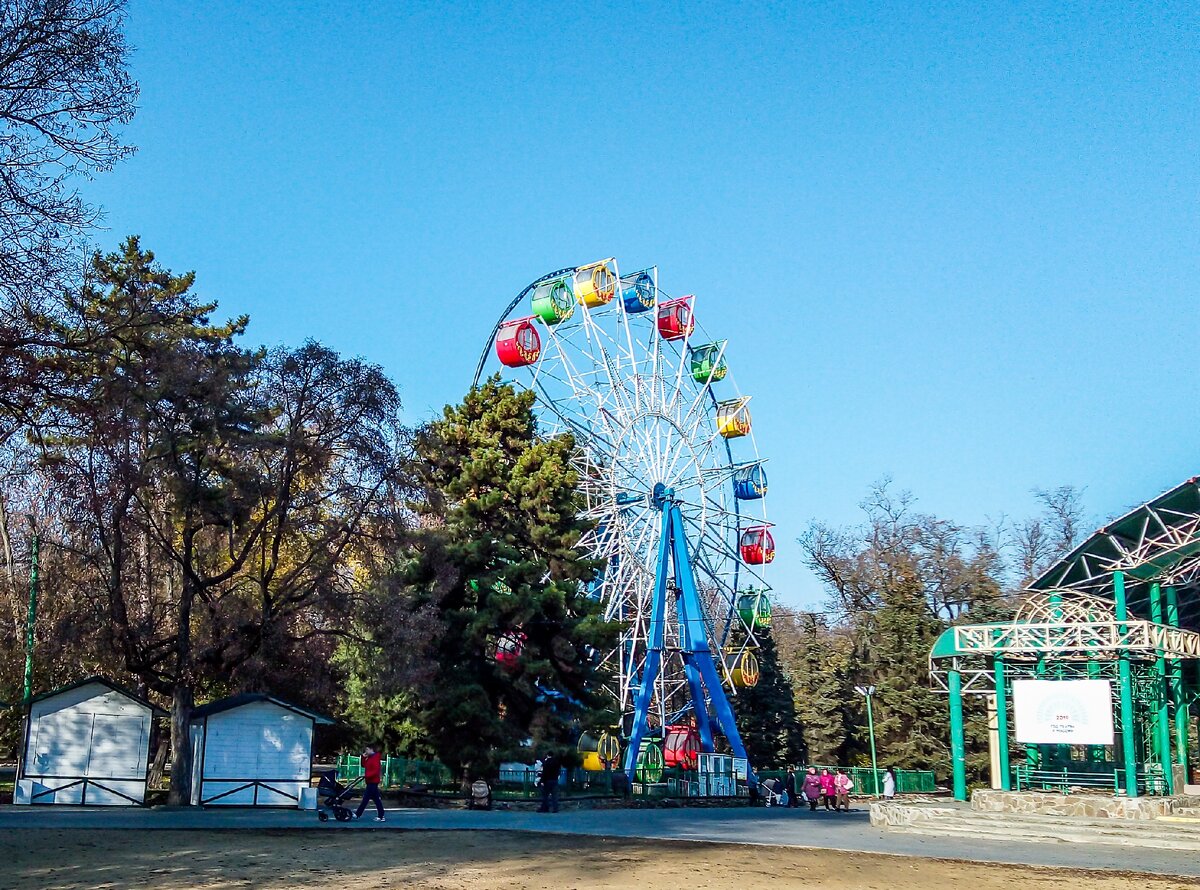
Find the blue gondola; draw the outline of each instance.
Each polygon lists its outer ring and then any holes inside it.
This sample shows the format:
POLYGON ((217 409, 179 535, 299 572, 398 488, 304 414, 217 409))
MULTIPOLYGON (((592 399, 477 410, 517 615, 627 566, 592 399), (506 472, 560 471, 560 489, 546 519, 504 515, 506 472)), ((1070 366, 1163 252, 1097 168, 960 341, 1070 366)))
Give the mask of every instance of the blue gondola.
POLYGON ((754 464, 737 470, 734 476, 735 496, 740 500, 750 500, 761 499, 767 493, 768 487, 767 476, 761 464, 754 464))
POLYGON ((651 275, 644 271, 633 276, 621 279, 622 297, 626 313, 639 313, 647 311, 654 307, 655 303, 654 284, 651 275))

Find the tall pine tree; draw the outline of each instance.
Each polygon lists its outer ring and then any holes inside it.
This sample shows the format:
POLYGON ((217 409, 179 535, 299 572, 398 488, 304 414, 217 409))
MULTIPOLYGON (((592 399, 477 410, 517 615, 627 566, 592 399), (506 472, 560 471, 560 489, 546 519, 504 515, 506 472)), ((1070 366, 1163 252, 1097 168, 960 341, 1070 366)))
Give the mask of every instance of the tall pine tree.
POLYGON ((774 638, 769 629, 758 631, 759 648, 755 651, 761 672, 756 686, 739 690, 732 702, 739 731, 751 761, 758 768, 781 768, 799 763, 802 759, 803 749, 791 686, 781 666, 774 638))
POLYGON ((390 583, 414 616, 433 611, 439 626, 428 650, 434 664, 432 680, 418 688, 416 717, 432 749, 465 779, 492 772, 501 760, 528 753, 527 742, 565 749, 582 728, 611 723, 594 655, 614 639, 614 632, 584 590, 597 569, 575 546, 587 526, 579 517, 581 506, 572 460, 575 444, 571 437, 541 438, 533 411, 534 396, 492 378, 419 432, 415 440, 416 474, 425 487, 422 524, 390 583))

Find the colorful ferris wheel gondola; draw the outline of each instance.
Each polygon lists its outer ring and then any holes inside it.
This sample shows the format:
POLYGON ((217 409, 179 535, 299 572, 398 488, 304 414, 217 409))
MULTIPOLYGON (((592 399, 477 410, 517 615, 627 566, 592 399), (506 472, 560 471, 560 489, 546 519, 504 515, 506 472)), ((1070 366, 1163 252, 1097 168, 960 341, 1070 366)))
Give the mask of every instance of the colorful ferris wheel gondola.
POLYGON ((505 668, 513 668, 518 664, 526 643, 527 638, 525 633, 518 630, 504 632, 496 640, 494 648, 494 660, 505 668))
POLYGON ((725 340, 692 347, 690 353, 690 368, 693 379, 698 383, 705 385, 723 380, 729 371, 724 355, 726 344, 725 340))
POLYGON ((654 308, 656 300, 654 280, 649 271, 642 271, 621 279, 622 297, 622 302, 627 313, 636 314, 642 313, 654 308))
POLYGON ((740 500, 756 500, 765 497, 768 489, 767 475, 760 461, 737 469, 734 475, 735 496, 740 500))
POLYGON ((775 546, 773 538, 767 526, 754 526, 746 529, 742 534, 739 540, 739 547, 742 560, 749 565, 764 565, 772 562, 775 557, 775 546))
POLYGON ((621 750, 619 738, 611 732, 602 732, 595 736, 587 733, 582 734, 577 744, 577 748, 582 760, 582 770, 597 772, 615 767, 619 762, 621 750))
POLYGON ((757 685, 761 674, 759 662, 752 649, 744 648, 740 653, 736 655, 731 673, 731 678, 734 686, 740 688, 751 688, 757 685))
POLYGON ((737 604, 738 613, 746 627, 760 629, 768 627, 771 621, 772 611, 770 600, 765 589, 748 589, 739 596, 737 604))
POLYGON ((684 339, 690 336, 695 327, 695 319, 692 306, 693 294, 683 297, 666 301, 659 304, 657 315, 657 326, 659 334, 664 340, 671 341, 684 339))
POLYGON ((500 326, 496 336, 495 347, 497 356, 503 365, 512 368, 518 368, 534 364, 541 355, 541 340, 533 321, 534 316, 507 321, 500 326))
POLYGON ((572 280, 569 276, 540 283, 534 290, 531 299, 532 312, 547 326, 557 324, 570 318, 574 311, 576 304, 572 287, 572 280))
POLYGON ((573 278, 574 294, 579 303, 589 308, 598 308, 611 302, 615 293, 617 278, 615 271, 615 262, 612 258, 580 267, 575 272, 573 278))
POLYGON ((697 729, 690 725, 674 725, 666 727, 663 744, 663 757, 666 767, 691 770, 696 768, 698 756, 701 749, 701 741, 697 729))
POLYGON ((726 439, 740 438, 749 434, 752 428, 751 418, 748 406, 750 396, 743 396, 738 398, 723 401, 718 404, 716 421, 719 434, 726 439))

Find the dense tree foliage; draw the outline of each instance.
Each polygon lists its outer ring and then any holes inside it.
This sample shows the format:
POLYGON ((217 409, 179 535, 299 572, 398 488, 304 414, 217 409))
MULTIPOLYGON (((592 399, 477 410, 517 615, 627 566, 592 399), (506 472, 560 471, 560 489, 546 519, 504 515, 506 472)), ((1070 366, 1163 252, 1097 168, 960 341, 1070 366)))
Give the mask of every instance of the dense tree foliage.
POLYGON ((353 567, 370 564, 379 549, 394 547, 402 437, 395 388, 380 370, 310 342, 295 350, 249 351, 236 344, 248 321, 209 322, 216 305, 193 295, 193 275, 173 276, 132 238, 115 254, 94 256, 88 280, 53 313, 34 314, 31 325, 52 345, 38 359, 46 399, 29 427, 34 445, 8 448, 8 454, 35 483, 56 599, 71 599, 76 648, 96 652, 96 664, 129 676, 143 691, 160 694, 172 708, 173 797, 186 801, 188 769, 187 721, 198 690, 210 695, 269 683, 277 692, 305 684, 296 669, 312 660, 300 645, 333 648, 325 638, 346 630, 346 617, 366 583, 353 567))
POLYGON ((777 765, 798 764, 804 760, 802 725, 797 719, 792 685, 782 668, 772 632, 767 628, 756 633, 759 644, 756 654, 760 668, 760 676, 756 686, 739 690, 732 701, 739 732, 752 763, 777 765))
MULTIPOLYGON (((834 528, 817 522, 801 540, 810 565, 829 594, 824 615, 782 611, 773 624, 782 664, 791 682, 810 762, 868 764, 870 743, 864 699, 854 691, 856 686, 875 686, 874 713, 879 766, 934 770, 945 777, 949 764, 948 710, 944 697, 930 689, 928 655, 938 635, 955 621, 997 621, 1009 616, 1020 589, 1074 545, 1081 523, 1078 492, 1068 487, 1037 494, 1044 507, 1043 515, 1017 525, 1002 524, 992 529, 970 529, 916 510, 913 496, 894 493, 886 482, 877 485, 863 502, 866 524, 853 528, 834 528)), ((978 776, 986 763, 983 700, 967 701, 969 764, 978 776)))
POLYGON ((593 652, 611 641, 611 630, 583 590, 597 568, 575 548, 583 530, 571 437, 541 438, 537 433, 532 394, 490 380, 416 433, 414 473, 425 495, 418 506, 423 518, 385 587, 416 616, 436 614, 435 628, 426 650, 433 666, 429 682, 415 685, 415 718, 442 759, 465 776, 488 775, 502 758, 520 756, 527 742, 566 746, 604 704, 593 652))

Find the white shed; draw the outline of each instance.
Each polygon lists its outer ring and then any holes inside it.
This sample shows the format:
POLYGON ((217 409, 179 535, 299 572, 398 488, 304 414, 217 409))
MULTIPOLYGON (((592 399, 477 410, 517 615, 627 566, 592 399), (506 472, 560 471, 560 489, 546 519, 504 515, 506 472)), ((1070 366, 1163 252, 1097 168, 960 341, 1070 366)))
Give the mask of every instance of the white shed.
POLYGON ((103 677, 94 676, 31 699, 14 793, 15 804, 142 805, 145 799, 152 719, 167 713, 103 677))
POLYGON ((298 806, 301 802, 301 790, 310 786, 313 733, 315 724, 332 724, 332 720, 315 712, 263 693, 246 693, 197 707, 192 713, 190 732, 193 756, 192 805, 274 806, 298 806))

